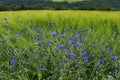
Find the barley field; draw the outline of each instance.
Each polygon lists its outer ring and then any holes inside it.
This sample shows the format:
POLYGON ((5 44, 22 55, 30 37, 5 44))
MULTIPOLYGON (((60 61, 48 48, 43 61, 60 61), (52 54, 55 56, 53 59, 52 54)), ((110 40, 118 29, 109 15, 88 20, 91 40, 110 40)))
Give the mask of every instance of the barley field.
POLYGON ((120 12, 116 11, 112 12, 112 11, 75 11, 70 10, 66 11, 43 10, 39 11, 34 11, 36 10, 31 11, 12 11, 0 12, 0 80, 120 80, 120 12))

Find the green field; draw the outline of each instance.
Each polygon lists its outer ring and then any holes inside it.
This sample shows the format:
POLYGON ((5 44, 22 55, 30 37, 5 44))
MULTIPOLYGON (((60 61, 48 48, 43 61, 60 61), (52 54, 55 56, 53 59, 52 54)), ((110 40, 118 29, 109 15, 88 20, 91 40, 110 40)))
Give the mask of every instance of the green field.
POLYGON ((34 11, 16 11, 0 12, 0 80, 41 80, 96 80, 120 80, 120 46, 119 48, 120 40, 120 12, 118 11, 76 11, 50 11, 44 10, 38 11, 32 10, 34 11))

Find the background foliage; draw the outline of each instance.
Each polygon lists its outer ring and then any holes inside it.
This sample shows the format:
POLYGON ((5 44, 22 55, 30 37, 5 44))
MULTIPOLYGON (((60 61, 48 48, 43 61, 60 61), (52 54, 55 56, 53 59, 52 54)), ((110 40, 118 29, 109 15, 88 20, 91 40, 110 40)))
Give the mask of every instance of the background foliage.
POLYGON ((66 1, 57 1, 53 0, 55 1, 47 0, 0 0, 0 11, 11 10, 33 10, 31 9, 38 10, 109 10, 107 11, 114 10, 120 10, 120 0, 84 0, 80 1, 82 0, 78 1, 80 0, 68 1, 70 0, 66 1))

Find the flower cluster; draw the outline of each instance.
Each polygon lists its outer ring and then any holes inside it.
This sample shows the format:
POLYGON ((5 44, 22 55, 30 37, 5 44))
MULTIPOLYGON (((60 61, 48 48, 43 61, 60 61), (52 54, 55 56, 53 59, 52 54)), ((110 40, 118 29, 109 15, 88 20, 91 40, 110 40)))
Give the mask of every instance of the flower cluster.
MULTIPOLYGON (((0 61, 1 63, 5 63, 1 65, 6 67, 4 68, 12 74, 16 73, 20 74, 24 73, 23 74, 27 76, 35 75, 41 75, 49 77, 48 79, 52 79, 51 76, 57 79, 58 76, 54 76, 54 74, 61 76, 59 79, 63 79, 61 78, 64 77, 63 73, 66 76, 70 74, 77 73, 73 76, 80 76, 84 77, 83 74, 88 76, 92 75, 96 76, 96 74, 100 74, 101 77, 101 73, 98 72, 102 72, 102 75, 106 74, 110 72, 115 75, 117 70, 120 69, 120 67, 118 67, 119 61, 120 59, 117 53, 118 49, 116 51, 111 44, 109 44, 109 40, 105 42, 106 41, 102 41, 101 42, 102 38, 98 38, 96 39, 94 34, 90 33, 89 28, 83 29, 73 29, 69 30, 68 28, 64 28, 56 29, 56 31, 52 29, 42 29, 41 27, 37 26, 31 26, 29 27, 24 27, 23 29, 14 31, 10 34, 15 34, 13 38, 13 36, 9 37, 5 37, 1 39, 0 46, 2 46, 1 51, 0 49, 0 58, 1 60, 5 58, 7 60, 0 61), (20 40, 16 40, 19 36, 20 40), (29 73, 29 75, 26 75, 26 73, 29 73), (66 33, 65 29, 66 30, 68 31, 66 33), (6 64, 10 63, 9 64, 9 65, 6 64), (62 29, 63 31, 60 30, 62 29), (94 35, 92 36, 89 35, 94 35), (8 57, 9 54, 9 59, 8 57), (58 74, 55 73, 60 73, 58 74)), ((50 26, 54 25, 52 21, 48 23, 50 26)), ((6 21, 7 19, 8 18, 3 19, 6 21)), ((9 33, 12 30, 8 30, 9 33)), ((0 71, 4 73, 4 70, 0 71)))

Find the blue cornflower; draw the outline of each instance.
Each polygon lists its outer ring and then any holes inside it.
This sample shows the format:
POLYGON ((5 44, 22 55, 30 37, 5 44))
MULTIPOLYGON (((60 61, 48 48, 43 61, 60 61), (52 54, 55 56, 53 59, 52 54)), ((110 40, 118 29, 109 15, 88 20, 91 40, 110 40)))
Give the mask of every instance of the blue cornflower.
POLYGON ((82 35, 78 35, 78 38, 81 39, 82 39, 82 35))
POLYGON ((10 63, 11 64, 13 65, 17 63, 16 62, 15 60, 11 60, 10 63))
POLYGON ((58 34, 56 32, 52 32, 52 36, 56 36, 58 34))
POLYGON ((2 40, 2 43, 5 43, 5 40, 2 40))
POLYGON ((72 45, 76 45, 76 42, 72 41, 72 45))
POLYGON ((71 54, 70 52, 70 56, 73 58, 76 58, 78 56, 72 52, 71 54))
POLYGON ((37 67, 36 70, 39 71, 42 69, 39 67, 37 67))
POLYGON ((68 44, 69 40, 66 40, 66 44, 68 44))
POLYGON ((88 28, 84 29, 87 31, 88 31, 88 28))
POLYGON ((82 44, 80 43, 76 43, 76 46, 82 46, 82 44))
POLYGON ((77 34, 77 30, 74 30, 74 34, 77 34))
POLYGON ((32 51, 33 50, 31 46, 29 49, 29 51, 32 51))
POLYGON ((38 44, 39 48, 41 45, 39 42, 38 44))
POLYGON ((68 54, 69 51, 67 50, 65 50, 65 54, 68 54))
POLYGON ((21 32, 16 32, 16 34, 21 34, 21 32))
POLYGON ((34 39, 38 39, 38 36, 34 36, 34 39))
POLYGON ((45 55, 44 53, 41 53, 40 56, 41 57, 43 58, 45 55))
POLYGON ((91 54, 93 54, 92 50, 90 53, 91 54))
POLYGON ((86 50, 81 50, 82 53, 86 52, 84 51, 86 50))
POLYGON ((105 44, 105 42, 102 42, 103 47, 105 44))
POLYGON ((109 50, 109 53, 112 53, 112 50, 109 50))
POLYGON ((72 38, 69 38, 70 41, 72 41, 72 38))
POLYGON ((68 59, 65 61, 68 63, 70 63, 70 60, 68 59))
POLYGON ((105 48, 102 50, 106 51, 109 49, 105 48))
POLYGON ((116 72, 114 70, 110 72, 113 74, 111 75, 115 75, 116 72))
POLYGON ((60 45, 59 47, 58 45, 58 49, 64 49, 66 47, 64 45, 60 45))
POLYGON ((40 28, 36 26, 37 27, 34 27, 35 32, 36 31, 40 28))
POLYGON ((49 24, 52 25, 53 23, 54 22, 50 21, 49 24))
POLYGON ((75 67, 78 67, 79 66, 79 62, 76 62, 75 67))
POLYGON ((88 57, 88 54, 86 53, 83 54, 84 57, 88 57))
POLYGON ((33 57, 33 60, 37 60, 37 57, 33 57))
POLYGON ((81 30, 81 32, 85 32, 85 30, 81 30))
POLYGON ((64 33, 62 36, 61 34, 61 38, 65 38, 64 33))
POLYGON ((8 18, 4 18, 5 22, 7 19, 8 18))
POLYGON ((90 60, 90 58, 86 57, 84 57, 84 61, 86 62, 90 60))
POLYGON ((99 64, 103 64, 104 62, 103 58, 102 60, 101 58, 99 61, 99 64))
POLYGON ((98 65, 94 67, 94 70, 96 70, 100 67, 98 65))
POLYGON ((29 27, 32 29, 32 26, 29 27))
POLYGON ((12 70, 15 69, 15 66, 11 65, 13 66, 10 66, 10 70, 11 68, 12 70))
POLYGON ((111 58, 112 60, 116 60, 117 59, 116 56, 112 56, 111 58))
POLYGON ((28 30, 26 29, 28 28, 24 27, 24 31, 28 30))
POLYGON ((47 42, 47 46, 49 46, 51 43, 52 42, 47 42))

